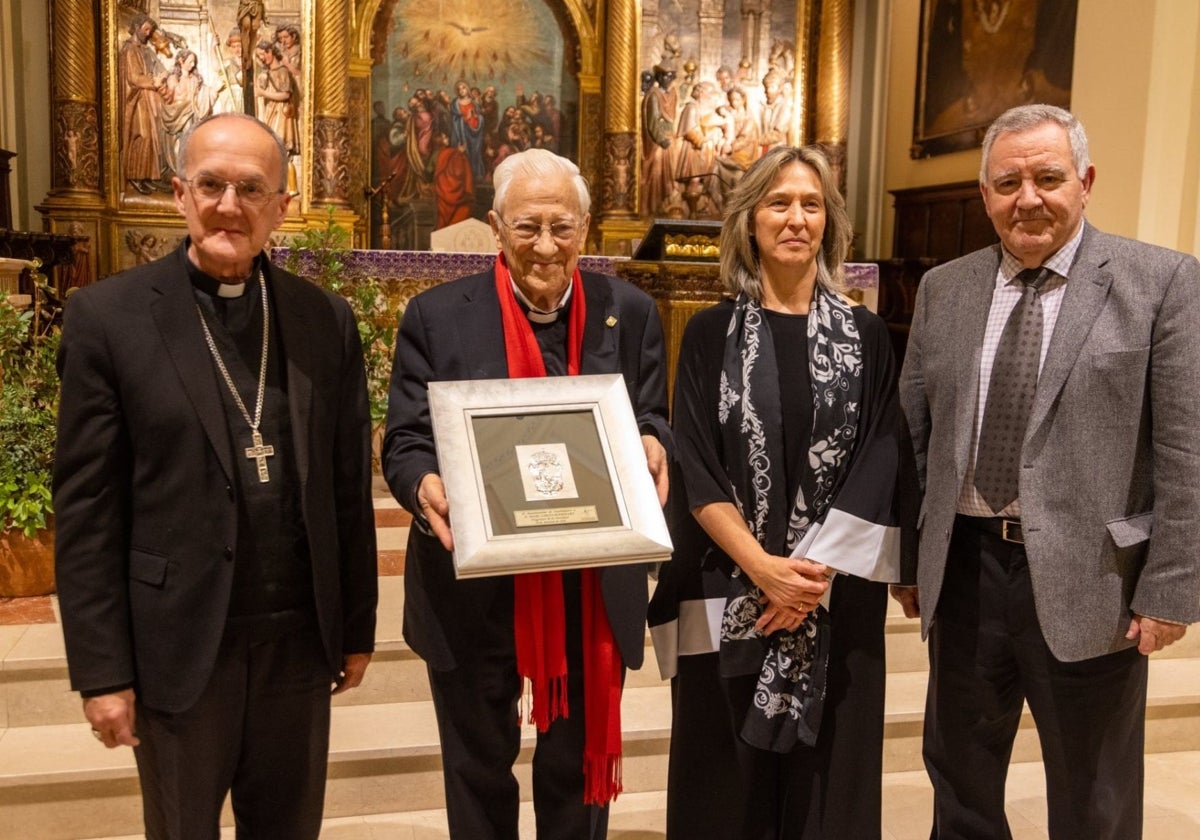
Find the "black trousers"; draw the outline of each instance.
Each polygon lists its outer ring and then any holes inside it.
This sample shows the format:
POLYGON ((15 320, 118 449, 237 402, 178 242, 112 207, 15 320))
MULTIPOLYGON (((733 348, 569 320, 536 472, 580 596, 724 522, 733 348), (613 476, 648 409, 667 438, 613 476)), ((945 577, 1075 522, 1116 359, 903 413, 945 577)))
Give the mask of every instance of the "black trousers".
MULTIPOLYGON (((513 601, 511 580, 499 590, 487 617, 486 629, 469 657, 451 671, 428 670, 440 736, 449 829, 452 840, 518 840, 519 785, 512 771, 520 749, 519 705, 522 686, 517 674, 513 630, 513 601)), ((608 807, 584 806, 583 752, 584 740, 582 657, 579 572, 563 572, 568 664, 568 717, 556 720, 545 733, 538 733, 532 764, 533 797, 538 840, 603 840, 607 835, 608 807)))
POLYGON ((322 820, 329 736, 331 676, 313 616, 292 613, 229 621, 212 678, 198 702, 184 713, 170 714, 137 704, 136 729, 141 744, 134 749, 142 788, 145 827, 147 840, 218 840, 219 818, 226 795, 231 793, 237 840, 317 840, 322 820))
POLYGON ((748 746, 738 734, 751 707, 758 675, 730 678, 719 677, 719 653, 680 657, 678 674, 673 682, 674 705, 667 810, 668 840, 870 840, 881 836, 882 761, 885 681, 884 626, 886 615, 886 585, 841 575, 835 580, 831 600, 831 643, 825 707, 815 747, 801 745, 784 755, 748 746))
MULTIPOLYGON (((953 534, 943 586, 930 636, 930 678, 925 720, 924 758, 935 792, 932 840, 1011 840, 1004 809, 1005 781, 1023 704, 1027 700, 1037 728, 1046 773, 1050 839, 1055 840, 1135 840, 1142 836, 1143 763, 1147 660, 1134 648, 1078 662, 1061 662, 1052 655, 1039 628, 1024 547, 977 529, 960 516, 953 534)), ((1069 603, 1054 608, 1070 611, 1069 603)))

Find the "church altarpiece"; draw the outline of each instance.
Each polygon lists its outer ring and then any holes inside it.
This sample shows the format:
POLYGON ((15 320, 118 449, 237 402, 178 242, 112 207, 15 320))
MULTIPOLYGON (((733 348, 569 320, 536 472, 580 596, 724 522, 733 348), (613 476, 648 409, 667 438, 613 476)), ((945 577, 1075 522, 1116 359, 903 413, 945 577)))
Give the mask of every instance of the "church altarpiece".
POLYGON ((425 229, 484 213, 491 200, 490 171, 502 156, 533 145, 551 148, 577 161, 593 189, 593 251, 627 255, 653 217, 704 218, 718 214, 721 196, 752 160, 777 142, 823 142, 843 165, 849 105, 849 77, 853 0, 230 0, 51 0, 52 189, 40 206, 49 231, 90 237, 91 277, 100 277, 169 252, 184 233, 170 190, 179 138, 190 125, 212 112, 251 110, 278 130, 291 152, 287 186, 295 195, 278 244, 329 213, 354 232, 358 247, 379 246, 383 208, 388 208, 390 247, 424 246, 416 225, 396 225, 412 204, 425 213, 425 229))

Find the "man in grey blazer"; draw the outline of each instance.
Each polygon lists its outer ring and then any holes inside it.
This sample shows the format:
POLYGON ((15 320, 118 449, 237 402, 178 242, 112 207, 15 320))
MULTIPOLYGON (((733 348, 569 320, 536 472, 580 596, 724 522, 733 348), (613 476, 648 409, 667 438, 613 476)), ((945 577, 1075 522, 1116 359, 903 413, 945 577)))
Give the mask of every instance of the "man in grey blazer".
POLYGON ((892 591, 930 638, 930 672, 923 755, 935 792, 933 839, 1010 838, 1004 811, 1004 782, 1024 700, 1028 702, 1042 743, 1052 840, 1126 840, 1141 837, 1144 722, 1148 655, 1178 640, 1200 613, 1200 340, 1200 264, 1191 256, 1099 232, 1082 219, 1095 176, 1083 128, 1071 113, 1036 104, 1009 110, 992 125, 984 141, 980 180, 983 199, 1002 243, 930 270, 920 285, 901 383, 902 402, 915 442, 924 496, 920 517, 919 587, 892 591), (1017 383, 1028 382, 1023 404, 1017 383))

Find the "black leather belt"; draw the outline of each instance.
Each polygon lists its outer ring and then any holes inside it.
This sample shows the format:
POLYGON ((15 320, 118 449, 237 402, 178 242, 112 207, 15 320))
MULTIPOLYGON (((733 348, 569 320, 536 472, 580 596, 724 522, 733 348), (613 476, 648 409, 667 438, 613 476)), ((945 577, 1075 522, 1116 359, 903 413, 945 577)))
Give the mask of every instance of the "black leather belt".
POLYGON ((1022 527, 1020 521, 995 517, 974 517, 958 514, 956 520, 975 529, 998 537, 1006 542, 1024 545, 1022 527))

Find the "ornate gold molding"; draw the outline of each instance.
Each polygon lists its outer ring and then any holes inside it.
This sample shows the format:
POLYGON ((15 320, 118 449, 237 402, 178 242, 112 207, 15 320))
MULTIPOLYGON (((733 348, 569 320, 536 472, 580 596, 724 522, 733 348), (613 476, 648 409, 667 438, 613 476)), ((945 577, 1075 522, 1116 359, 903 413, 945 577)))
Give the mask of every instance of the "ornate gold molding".
POLYGON ((853 29, 853 0, 824 0, 821 4, 820 36, 817 77, 821 90, 816 109, 816 138, 818 142, 834 145, 845 143, 849 124, 850 70, 853 29))
POLYGON ((640 23, 638 14, 640 5, 636 0, 610 0, 608 8, 606 56, 604 82, 605 108, 605 132, 637 132, 638 90, 638 38, 640 23))
POLYGON ((53 20, 50 69, 54 116, 51 127, 53 190, 99 192, 101 179, 96 67, 97 51, 96 35, 97 25, 95 5, 77 0, 53 0, 50 11, 53 20))
POLYGON ((635 132, 605 132, 603 177, 600 206, 602 218, 636 216, 636 163, 637 141, 635 132))
POLYGON ((316 18, 316 35, 313 39, 315 60, 306 71, 306 75, 315 87, 316 117, 344 117, 347 112, 347 81, 349 65, 350 21, 349 0, 318 0, 316 4, 319 8, 316 18), (313 72, 313 68, 321 68, 319 73, 313 72))
POLYGON ((351 154, 346 117, 333 117, 323 116, 315 118, 313 135, 314 141, 312 172, 313 176, 312 193, 314 205, 326 205, 343 206, 347 205, 349 175, 348 164, 351 154))

